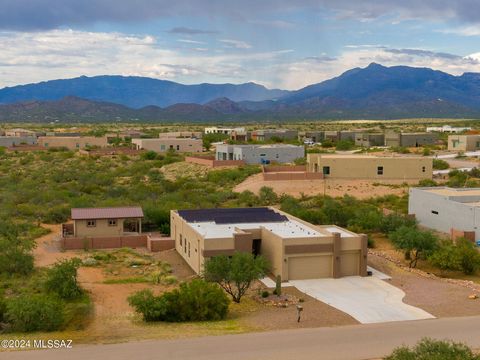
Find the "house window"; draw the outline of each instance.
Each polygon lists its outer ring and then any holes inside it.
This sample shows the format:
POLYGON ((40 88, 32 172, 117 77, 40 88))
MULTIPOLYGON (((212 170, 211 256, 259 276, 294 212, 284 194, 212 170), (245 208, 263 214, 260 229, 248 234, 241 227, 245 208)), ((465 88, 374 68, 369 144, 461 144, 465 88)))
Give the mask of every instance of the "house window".
POLYGON ((330 175, 330 167, 328 166, 324 166, 323 169, 323 175, 330 175))
POLYGON ((266 154, 260 154, 260 157, 262 157, 266 156, 266 154))
POLYGON ((452 145, 453 147, 457 147, 459 143, 459 140, 452 140, 452 145))
POLYGON ((108 225, 111 226, 117 226, 117 220, 115 219, 109 219, 108 221, 108 225))
POLYGON ((437 215, 438 215, 438 211, 432 210, 431 213, 437 215))
POLYGON ((166 147, 165 145, 161 145, 160 147, 161 151, 163 151, 167 148, 166 147))
POLYGON ((480 142, 476 142, 476 148, 480 148, 480 142))
POLYGON ((188 255, 190 258, 190 241, 188 244, 188 255))
POLYGON ((78 143, 76 143, 76 148, 80 148, 80 144, 78 143))
MULTIPOLYGON (((44 146, 47 147, 49 146, 49 143, 45 143, 44 146)), ((15 144, 14 143, 14 145, 15 145, 15 144)))
POLYGON ((279 154, 276 154, 276 158, 278 159, 279 158, 279 154))
POLYGON ((169 148, 173 150, 174 146, 173 148, 173 145, 170 145, 169 148))
POLYGON ((180 234, 180 239, 179 237, 180 243, 181 248, 182 246, 182 234, 180 234))
POLYGON ((96 220, 87 220, 87 227, 96 227, 96 220))
POLYGON ((383 166, 378 166, 377 169, 377 175, 383 175, 384 170, 383 166))
POLYGON ((422 168, 422 172, 426 172, 426 168, 424 165, 422 168))

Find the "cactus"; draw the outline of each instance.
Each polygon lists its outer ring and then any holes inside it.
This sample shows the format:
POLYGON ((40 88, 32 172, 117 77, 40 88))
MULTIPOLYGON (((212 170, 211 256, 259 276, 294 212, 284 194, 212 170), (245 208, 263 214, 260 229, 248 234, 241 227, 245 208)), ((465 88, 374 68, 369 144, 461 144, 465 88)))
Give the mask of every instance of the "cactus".
POLYGON ((275 293, 277 296, 281 296, 281 291, 282 293, 281 286, 281 281, 282 283, 281 277, 282 276, 278 275, 276 277, 276 282, 275 293))

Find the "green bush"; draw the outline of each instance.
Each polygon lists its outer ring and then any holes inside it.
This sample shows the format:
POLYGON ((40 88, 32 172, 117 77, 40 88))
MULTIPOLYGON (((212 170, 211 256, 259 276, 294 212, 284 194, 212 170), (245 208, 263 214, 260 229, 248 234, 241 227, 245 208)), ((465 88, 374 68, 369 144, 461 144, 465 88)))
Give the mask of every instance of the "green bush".
POLYGON ((7 305, 6 300, 2 294, 0 294, 0 323, 4 322, 6 318, 7 305))
POLYGON ((386 234, 393 232, 402 226, 412 227, 416 227, 416 221, 414 218, 403 215, 393 213, 383 217, 381 221, 380 227, 380 231, 386 234))
POLYGON ((480 254, 473 243, 465 239, 461 238, 456 240, 457 244, 456 245, 457 251, 459 255, 460 261, 460 267, 463 273, 467 275, 472 274, 477 271, 478 268, 480 268, 480 254))
POLYGON ((242 252, 235 252, 231 257, 223 255, 215 256, 208 259, 204 265, 204 276, 207 281, 215 282, 221 286, 232 298, 234 302, 238 303, 254 281, 263 278, 267 274, 269 267, 268 261, 262 255, 254 256, 253 254, 242 252))
POLYGON ((276 204, 278 201, 278 197, 277 195, 272 188, 266 186, 262 186, 259 191, 259 200, 261 204, 265 206, 272 205, 276 204))
POLYGON ((205 321, 222 320, 227 316, 229 301, 225 293, 215 284, 209 283, 200 279, 196 279, 188 283, 182 283, 179 288, 170 292, 166 292, 160 296, 156 296, 149 290, 143 290, 134 294, 128 298, 129 303, 138 313, 142 314, 144 321, 151 321, 182 322, 191 321, 205 321))
POLYGON ((57 294, 64 299, 73 299, 82 294, 82 290, 77 282, 77 270, 81 263, 81 259, 76 258, 68 260, 64 260, 56 263, 53 267, 48 270, 45 285, 46 289, 57 294))
POLYGON ((262 298, 266 298, 270 295, 269 291, 264 290, 261 294, 262 298))
POLYGON ((434 187, 439 185, 434 181, 435 180, 430 179, 423 179, 419 181, 418 186, 421 187, 434 187))
POLYGON ((24 237, 25 230, 20 226, 9 221, 4 221, 0 220, 0 274, 3 273, 11 275, 16 274, 26 275, 32 272, 34 267, 34 260, 31 251, 35 245, 33 241, 24 237))
POLYGON ((449 168, 450 166, 448 162, 444 160, 440 159, 433 159, 433 169, 438 170, 445 170, 449 168))
POLYGON ((452 342, 453 341, 441 341, 424 338, 412 348, 407 347, 405 346, 395 349, 392 354, 386 357, 385 360, 479 360, 480 356, 473 353, 471 349, 464 344, 452 342))
POLYGON ((148 151, 147 151, 141 154, 141 158, 144 160, 156 160, 157 158, 157 153, 154 151, 150 151, 152 150, 148 151))
POLYGON ((43 331, 52 331, 60 329, 64 320, 64 305, 62 301, 46 295, 30 294, 7 300, 7 304, 6 319, 12 331, 24 332, 43 331))
POLYGON ((336 150, 338 150, 345 151, 353 149, 355 147, 355 143, 351 140, 340 140, 335 144, 336 150))
POLYGON ((422 231, 412 227, 403 225, 389 235, 389 237, 395 247, 400 250, 404 251, 406 260, 410 260, 409 267, 416 267, 418 260, 428 256, 437 249, 438 243, 438 239, 431 231, 422 231))

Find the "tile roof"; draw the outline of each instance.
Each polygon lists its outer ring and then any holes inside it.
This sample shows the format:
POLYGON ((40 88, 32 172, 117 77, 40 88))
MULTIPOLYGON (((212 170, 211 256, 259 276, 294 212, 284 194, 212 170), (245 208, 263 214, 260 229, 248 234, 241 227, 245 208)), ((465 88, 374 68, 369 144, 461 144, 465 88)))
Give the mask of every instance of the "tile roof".
POLYGON ((130 207, 116 207, 94 208, 71 208, 71 216, 72 220, 102 219, 134 218, 143 218, 144 215, 141 207, 135 206, 130 207))

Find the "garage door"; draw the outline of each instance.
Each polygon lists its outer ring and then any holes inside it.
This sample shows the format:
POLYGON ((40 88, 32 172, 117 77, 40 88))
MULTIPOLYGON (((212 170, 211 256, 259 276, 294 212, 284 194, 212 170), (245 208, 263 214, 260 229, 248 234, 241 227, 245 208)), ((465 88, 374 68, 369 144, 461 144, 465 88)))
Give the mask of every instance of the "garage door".
POLYGON ((350 276, 359 275, 359 266, 360 254, 358 251, 356 252, 341 253, 341 259, 340 268, 341 276, 350 276))
POLYGON ((323 255, 321 256, 311 256, 293 257, 289 257, 288 262, 288 280, 299 280, 306 279, 325 278, 332 277, 332 255, 323 255))

